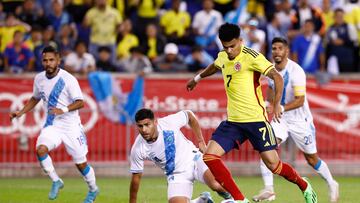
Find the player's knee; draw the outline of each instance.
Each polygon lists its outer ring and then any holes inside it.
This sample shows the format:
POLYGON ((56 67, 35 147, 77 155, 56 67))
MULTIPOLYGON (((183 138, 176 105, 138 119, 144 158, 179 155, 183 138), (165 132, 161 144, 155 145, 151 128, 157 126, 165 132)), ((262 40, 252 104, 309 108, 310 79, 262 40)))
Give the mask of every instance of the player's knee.
POLYGON ((281 160, 263 160, 264 163, 269 170, 273 171, 277 168, 280 161, 281 160))
POLYGON ((39 157, 43 157, 47 155, 48 153, 48 148, 44 145, 40 145, 39 147, 38 145, 36 152, 37 152, 37 156, 39 157))

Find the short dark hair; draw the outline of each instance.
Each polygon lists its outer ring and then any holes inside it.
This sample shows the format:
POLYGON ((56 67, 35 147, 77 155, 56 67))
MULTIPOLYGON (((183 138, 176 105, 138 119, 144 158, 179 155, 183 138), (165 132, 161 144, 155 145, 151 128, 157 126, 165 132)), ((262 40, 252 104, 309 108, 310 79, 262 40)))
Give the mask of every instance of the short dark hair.
POLYGON ((341 8, 336 8, 334 11, 334 13, 340 12, 344 13, 344 10, 341 8))
POLYGON ((238 25, 229 23, 224 23, 226 24, 221 25, 219 29, 219 39, 222 41, 228 42, 234 39, 236 39, 240 37, 240 27, 238 25))
POLYGON ((135 120, 136 122, 146 119, 154 120, 155 116, 154 118, 154 114, 152 110, 144 108, 143 108, 139 110, 138 110, 135 115, 135 120))
POLYGON ((136 46, 131 48, 130 47, 130 51, 129 49, 130 53, 139 53, 144 54, 144 51, 142 47, 136 46))
POLYGON ((87 44, 85 40, 79 39, 81 40, 77 40, 75 43, 75 46, 73 47, 76 47, 81 44, 83 44, 87 49, 87 44))
POLYGON ((100 46, 98 49, 98 53, 105 51, 105 52, 110 53, 112 52, 110 48, 106 46, 100 46))
POLYGON ((272 44, 277 43, 281 43, 285 45, 286 46, 288 46, 288 43, 286 39, 282 37, 275 37, 274 39, 273 37, 272 44))
POLYGON ((310 23, 314 25, 314 21, 311 19, 307 19, 306 18, 305 23, 310 23))
POLYGON ((55 47, 51 46, 47 46, 43 49, 42 54, 47 53, 54 53, 55 55, 59 55, 59 53, 57 49, 55 47))

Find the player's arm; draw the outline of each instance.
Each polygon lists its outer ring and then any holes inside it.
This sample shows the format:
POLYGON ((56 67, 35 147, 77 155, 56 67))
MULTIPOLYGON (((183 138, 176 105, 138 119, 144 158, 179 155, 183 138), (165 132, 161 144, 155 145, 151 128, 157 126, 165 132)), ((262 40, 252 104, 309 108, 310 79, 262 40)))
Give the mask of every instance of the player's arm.
POLYGON ((49 113, 51 114, 58 115, 64 114, 64 113, 77 110, 84 107, 84 103, 82 99, 81 101, 80 99, 78 100, 74 100, 76 101, 66 107, 60 108, 54 108, 50 109, 49 113))
POLYGON ((275 91, 273 98, 273 109, 274 117, 276 121, 280 122, 279 120, 283 111, 282 107, 280 103, 283 91, 283 87, 284 85, 282 76, 274 69, 276 68, 273 68, 265 75, 270 78, 274 81, 274 85, 275 91))
POLYGON ((137 195, 139 188, 142 175, 142 173, 132 173, 132 176, 130 186, 130 191, 129 196, 130 194, 129 203, 136 203, 137 201, 137 195))
POLYGON ((187 82, 187 90, 189 91, 193 90, 199 81, 203 78, 210 76, 214 74, 219 70, 215 65, 216 64, 212 63, 203 70, 193 78, 187 82))
POLYGON ((199 123, 198 120, 193 112, 189 110, 188 110, 184 112, 188 113, 187 114, 189 119, 189 122, 188 123, 195 135, 198 143, 198 148, 199 146, 200 151, 204 153, 206 148, 206 144, 204 138, 202 134, 201 128, 199 123))
MULTIPOLYGON (((288 103, 283 106, 285 112, 286 111, 287 111, 295 109, 303 106, 305 100, 305 96, 303 95, 301 96, 295 96, 293 101, 292 99, 292 101, 288 103)), ((269 102, 269 106, 266 107, 268 113, 272 113, 272 107, 274 95, 274 91, 270 88, 268 88, 267 91, 267 101, 269 102)))
POLYGON ((41 100, 39 99, 34 98, 36 97, 31 97, 31 98, 20 111, 11 112, 10 115, 9 114, 11 121, 14 118, 16 118, 20 117, 24 114, 28 112, 34 108, 38 103, 41 100))
POLYGON ((304 94, 303 96, 295 96, 294 100, 293 100, 290 102, 284 105, 284 111, 287 111, 295 109, 303 106, 304 104, 305 98, 304 94))

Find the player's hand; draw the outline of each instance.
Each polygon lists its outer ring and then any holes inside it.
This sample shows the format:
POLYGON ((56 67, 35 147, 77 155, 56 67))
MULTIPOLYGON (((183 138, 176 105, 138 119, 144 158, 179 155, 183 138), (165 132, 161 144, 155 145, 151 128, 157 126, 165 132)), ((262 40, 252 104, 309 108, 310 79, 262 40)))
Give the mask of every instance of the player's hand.
POLYGON ((50 108, 49 113, 49 114, 60 115, 65 113, 60 109, 58 108, 50 108))
POLYGON ((9 114, 10 120, 11 122, 12 119, 20 117, 22 114, 21 115, 20 111, 14 111, 16 112, 12 112, 9 114))
POLYGON ((283 111, 283 107, 279 104, 274 104, 273 111, 274 118, 276 122, 280 123, 280 119, 281 119, 283 111))
POLYGON ((273 107, 270 103, 270 105, 266 106, 266 111, 268 114, 272 114, 273 112, 273 107))
POLYGON ((193 78, 187 82, 187 89, 188 91, 192 91, 195 87, 197 84, 193 78))
POLYGON ((205 153, 206 149, 206 145, 205 142, 201 141, 200 143, 199 141, 199 148, 200 152, 205 153))

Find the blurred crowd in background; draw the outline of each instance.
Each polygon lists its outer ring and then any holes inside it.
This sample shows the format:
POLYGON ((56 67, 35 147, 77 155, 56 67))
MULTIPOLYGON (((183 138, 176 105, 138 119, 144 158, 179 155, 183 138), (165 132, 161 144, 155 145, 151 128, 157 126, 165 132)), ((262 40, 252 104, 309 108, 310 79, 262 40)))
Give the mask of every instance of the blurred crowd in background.
POLYGON ((217 35, 218 27, 225 22, 239 24, 242 29, 241 34, 245 45, 263 54, 271 61, 271 42, 274 37, 282 36, 289 40, 290 58, 299 63, 307 73, 327 72, 335 75, 348 72, 360 72, 359 54, 360 30, 360 3, 356 0, 219 0, 3 0, 0 4, 0 73, 19 74, 26 72, 38 72, 43 70, 41 63, 41 52, 44 47, 50 45, 57 47, 62 56, 62 67, 70 72, 84 75, 95 70, 136 73, 143 71, 147 73, 156 72, 195 72, 210 65, 222 47, 217 35))

